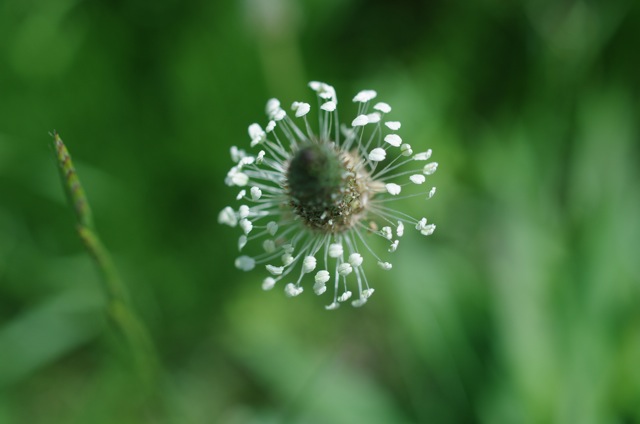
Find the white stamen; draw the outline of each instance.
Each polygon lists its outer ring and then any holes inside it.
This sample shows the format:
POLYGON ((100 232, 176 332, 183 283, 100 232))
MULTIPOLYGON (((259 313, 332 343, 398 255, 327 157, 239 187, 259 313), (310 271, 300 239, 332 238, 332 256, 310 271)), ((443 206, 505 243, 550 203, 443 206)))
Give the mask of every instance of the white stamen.
POLYGON ((428 197, 431 198, 435 195, 436 191, 436 187, 432 187, 429 192, 428 197))
POLYGON ((240 219, 242 219, 247 218, 250 214, 250 208, 246 205, 241 205, 239 208, 238 215, 240 219))
POLYGON ((388 193, 392 195, 398 195, 401 191, 401 186, 397 184, 393 183, 389 183, 384 185, 388 193))
POLYGON ((234 228, 237 224, 237 218, 235 213, 231 207, 227 206, 218 214, 218 223, 227 225, 234 228))
POLYGON ((438 163, 436 162, 432 162, 424 166, 423 171, 424 174, 427 175, 431 175, 436 172, 438 165, 438 163))
POLYGON ((377 123, 380 121, 381 117, 379 113, 375 112, 373 113, 367 114, 368 123, 377 123))
POLYGON ((355 118, 352 122, 352 127, 364 126, 365 125, 369 122, 367 115, 359 115, 359 116, 355 118))
POLYGON ((263 243, 263 249, 264 249, 266 253, 272 253, 276 251, 276 245, 274 240, 270 239, 266 239, 263 243))
POLYGON ((303 292, 303 288, 297 286, 292 283, 288 283, 285 287, 285 293, 287 297, 293 297, 297 296, 303 292))
POLYGON ((392 146, 396 147, 400 147, 402 141, 401 137, 396 134, 390 134, 386 136, 385 135, 384 141, 391 145, 392 146))
POLYGON ((368 158, 372 161, 377 162, 383 161, 384 160, 386 156, 386 152, 384 149, 380 148, 374 148, 369 154, 368 158))
POLYGON ((340 302, 344 302, 348 300, 352 296, 352 292, 350 291, 345 291, 343 294, 338 297, 338 301, 340 302))
POLYGON ((265 129, 266 132, 269 133, 273 131, 274 130, 276 126, 276 122, 272 120, 270 120, 265 129))
POLYGON ((321 270, 316 273, 315 278, 314 276, 315 283, 320 284, 325 284, 330 278, 330 273, 325 270, 321 270))
POLYGON ((255 186, 250 189, 250 193, 252 198, 252 200, 256 201, 259 200, 262 195, 262 192, 260 188, 255 186))
POLYGON ((272 221, 267 224, 267 230, 270 235, 273 236, 275 235, 278 229, 278 224, 274 221, 272 221))
POLYGON ((343 248, 341 244, 339 243, 334 243, 329 245, 328 253, 330 257, 335 258, 340 257, 343 253, 343 248))
POLYGON ((376 91, 372 90, 362 90, 353 98, 353 102, 356 102, 365 103, 375 98, 377 95, 376 91))
POLYGON ((316 295, 320 295, 326 292, 327 288, 325 284, 323 283, 315 283, 313 287, 314 292, 316 295))
POLYGON ((276 276, 282 274, 284 270, 284 266, 279 267, 271 265, 266 265, 266 267, 267 271, 276 276))
POLYGON ((392 253, 396 251, 399 243, 399 240, 395 240, 390 246, 388 250, 388 251, 392 253))
POLYGON ((367 299, 362 297, 358 299, 351 302, 352 306, 355 307, 360 307, 364 305, 367 301, 367 299))
POLYGON ((248 239, 246 235, 241 235, 238 240, 238 250, 241 251, 247 243, 248 239))
POLYGON ((425 176, 420 174, 413 174, 415 175, 411 175, 409 178, 413 183, 418 185, 424 183, 426 180, 425 176))
POLYGON ((384 270, 389 270, 392 268, 392 264, 388 262, 385 262, 379 261, 378 264, 379 267, 384 270))
POLYGON ((306 256, 303 261, 302 269, 303 273, 308 273, 312 272, 315 268, 317 262, 315 257, 311 256, 306 256))
POLYGON ((252 222, 246 219, 243 219, 239 221, 239 224, 245 235, 248 235, 251 231, 253 227, 253 226, 252 222))
POLYGON ((325 102, 327 103, 322 104, 320 108, 325 111, 330 112, 331 112, 335 111, 336 107, 336 103, 332 101, 325 102))
POLYGON ((349 256, 348 261, 353 267, 357 267, 361 265, 363 262, 363 257, 358 253, 353 253, 349 256))
POLYGON ((398 224, 396 229, 396 233, 398 237, 402 237, 404 232, 404 225, 402 221, 398 221, 398 224))
POLYGON ((396 131, 401 128, 401 123, 398 121, 387 121, 386 123, 385 121, 385 126, 394 131, 396 131))
POLYGON ((373 107, 374 109, 386 114, 387 112, 388 114, 391 110, 391 108, 387 103, 381 102, 379 102, 373 107))
POLYGON ((338 274, 342 276, 346 276, 350 274, 353 270, 353 269, 350 263, 346 262, 345 263, 341 263, 338 267, 338 274))
POLYGON ((262 285, 262 289, 266 291, 271 290, 275 285, 276 281, 275 279, 271 277, 268 277, 264 279, 262 285))
POLYGON ((255 266, 255 260, 248 256, 244 255, 239 257, 235 260, 235 267, 243 271, 251 271, 255 266))
POLYGON ((310 106, 308 103, 300 102, 294 102, 292 106, 292 108, 295 112, 295 116, 297 117, 301 117, 306 115, 310 110, 310 106))
POLYGON ((408 144, 403 144, 401 147, 401 154, 404 156, 411 156, 413 153, 413 151, 410 145, 408 144))
POLYGON ((430 149, 425 152, 422 152, 415 155, 413 159, 417 161, 424 161, 428 160, 431 156, 432 154, 432 150, 430 149))
POLYGON ((328 310, 333 310, 337 309, 340 305, 339 303, 335 302, 334 302, 329 305, 325 306, 325 309, 328 310))

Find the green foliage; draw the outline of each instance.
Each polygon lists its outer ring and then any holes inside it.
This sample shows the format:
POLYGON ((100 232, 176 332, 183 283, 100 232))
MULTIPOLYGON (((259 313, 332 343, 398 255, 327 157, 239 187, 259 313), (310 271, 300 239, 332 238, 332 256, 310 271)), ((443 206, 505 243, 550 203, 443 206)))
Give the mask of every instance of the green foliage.
POLYGON ((640 8, 636 2, 532 1, 423 2, 247 0, 240 2, 4 0, 0 8, 0 423, 283 423, 542 423, 640 423, 640 273, 636 264, 640 245, 640 120, 637 42, 640 37, 640 8), (288 300, 281 291, 261 292, 259 275, 235 270, 236 232, 217 224, 216 215, 237 193, 224 185, 231 144, 248 150, 247 125, 266 122, 263 105, 269 97, 279 97, 283 104, 312 100, 306 80, 325 80, 336 87, 342 114, 350 108, 350 95, 363 88, 375 88, 402 124, 402 138, 417 148, 432 148, 440 167, 432 178, 439 191, 427 204, 406 200, 411 215, 425 215, 439 227, 432 237, 405 236, 389 273, 371 273, 377 293, 364 308, 326 312, 312 292, 288 300), (128 290, 127 307, 148 329, 162 363, 155 398, 146 396, 126 354, 120 356, 117 326, 109 318, 103 281, 73 228, 79 223, 101 235, 128 290), (47 134, 55 128, 63 134, 86 193, 70 190, 78 220, 69 210, 47 134))

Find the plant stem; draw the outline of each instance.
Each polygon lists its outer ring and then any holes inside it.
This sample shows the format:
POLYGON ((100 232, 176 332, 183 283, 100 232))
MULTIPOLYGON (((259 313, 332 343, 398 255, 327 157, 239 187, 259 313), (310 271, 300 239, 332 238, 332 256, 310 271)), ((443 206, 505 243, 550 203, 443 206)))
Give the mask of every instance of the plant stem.
POLYGON ((65 191, 76 216, 76 228, 79 236, 86 250, 94 260, 101 275, 107 302, 106 312, 110 323, 129 346, 137 370, 143 382, 151 389, 157 376, 159 361, 154 347, 146 328, 137 316, 131 304, 127 290, 108 251, 101 242, 94 228, 91 212, 86 196, 72 162, 70 154, 58 134, 55 131, 52 135, 58 166, 65 191))

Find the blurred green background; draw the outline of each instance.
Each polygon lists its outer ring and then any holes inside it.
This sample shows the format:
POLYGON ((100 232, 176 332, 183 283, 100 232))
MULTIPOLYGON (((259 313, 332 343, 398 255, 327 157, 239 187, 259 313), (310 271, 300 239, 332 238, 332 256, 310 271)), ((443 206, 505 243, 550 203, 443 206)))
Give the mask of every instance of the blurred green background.
POLYGON ((640 76, 640 3, 635 0, 601 2, 581 0, 462 1, 311 0, 177 1, 0 0, 0 423, 640 423, 640 76), (307 80, 327 81, 337 88, 342 118, 356 114, 350 99, 359 89, 372 88, 393 107, 392 117, 403 122, 402 137, 420 150, 431 147, 440 166, 432 180, 439 192, 430 202, 408 202, 402 207, 415 216, 427 216, 439 229, 427 240, 411 232, 395 255, 392 273, 369 272, 376 294, 364 308, 325 312, 326 300, 307 293, 287 300, 281 290, 262 292, 260 272, 242 273, 233 267, 238 230, 218 225, 217 211, 232 203, 237 190, 224 186, 231 144, 248 148, 247 125, 266 122, 263 105, 270 96, 289 102, 312 99, 307 80), (75 234, 73 216, 66 203, 50 146, 53 129, 59 131, 70 150, 92 206, 96 224, 130 290, 134 306, 155 342, 162 365, 153 395, 147 395, 106 319, 99 275, 75 234))

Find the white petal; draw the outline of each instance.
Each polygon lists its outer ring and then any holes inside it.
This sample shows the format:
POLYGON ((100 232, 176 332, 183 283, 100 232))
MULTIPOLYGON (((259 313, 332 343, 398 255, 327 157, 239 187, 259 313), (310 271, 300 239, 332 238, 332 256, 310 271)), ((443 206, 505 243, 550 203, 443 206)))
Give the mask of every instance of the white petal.
POLYGON ((436 172, 438 165, 438 163, 436 162, 432 162, 424 166, 423 171, 424 174, 427 175, 431 175, 436 172))
POLYGON ((352 253, 349 257, 348 261, 353 267, 357 267, 361 265, 363 262, 363 257, 358 253, 352 253))
POLYGON ((413 159, 417 161, 424 161, 428 160, 431 156, 432 154, 432 150, 430 149, 425 152, 422 152, 415 155, 413 159))
POLYGON ((343 253, 343 248, 341 244, 339 243, 334 243, 329 245, 328 253, 330 257, 335 258, 340 257, 343 253))
POLYGON ((262 195, 262 192, 260 188, 255 186, 250 189, 250 193, 252 198, 252 200, 256 201, 259 200, 262 195))
POLYGON ((235 213, 231 207, 227 206, 221 211, 220 212, 218 216, 218 223, 223 224, 225 224, 231 227, 235 227, 237 224, 237 218, 235 213))
POLYGON ((389 270, 392 268, 392 264, 388 262, 385 262, 379 261, 378 264, 381 269, 385 270, 389 270))
POLYGON ((328 271, 324 270, 319 270, 314 277, 315 283, 324 284, 330 279, 330 274, 328 271))
POLYGON ((396 131, 401 128, 401 123, 398 121, 388 121, 384 123, 388 128, 394 131, 396 131))
POLYGON ((333 101, 329 101, 321 105, 321 109, 326 111, 329 112, 333 112, 336 108, 336 103, 333 101))
POLYGON ((353 269, 350 263, 346 262, 345 263, 341 263, 338 267, 338 274, 342 276, 346 276, 350 274, 353 270, 353 269))
POLYGON ((388 193, 392 195, 398 195, 401 191, 401 186, 397 184, 393 183, 389 183, 384 185, 388 193))
POLYGON ((377 95, 376 91, 372 90, 363 90, 358 93, 357 94, 353 99, 354 102, 359 102, 364 103, 369 101, 375 98, 377 95))
POLYGON ((275 285, 276 281, 275 279, 271 277, 268 277, 264 279, 262 285, 262 289, 266 291, 271 290, 275 285))
POLYGON ((353 127, 362 126, 366 125, 369 121, 367 115, 359 115, 352 121, 352 125, 353 127))
POLYGON ((396 134, 390 134, 386 136, 385 135, 384 141, 391 145, 395 147, 400 147, 402 141, 401 137, 396 134))
POLYGON ((248 256, 244 255, 239 257, 235 260, 235 266, 239 269, 245 271, 249 271, 255 268, 255 260, 248 256))
POLYGON ((415 174, 413 175, 412 175, 408 178, 415 184, 419 184, 417 185, 424 183, 426 180, 425 176, 420 174, 415 174))
POLYGON ((315 268, 317 262, 315 257, 311 256, 306 256, 303 261, 302 270, 303 273, 308 273, 312 272, 315 268))
POLYGON ((382 102, 378 102, 373 108, 383 113, 388 113, 391 111, 391 107, 386 103, 382 102))
POLYGON ((385 159, 386 155, 386 151, 382 148, 374 148, 369 154, 368 158, 372 161, 377 162, 383 161, 385 159))

